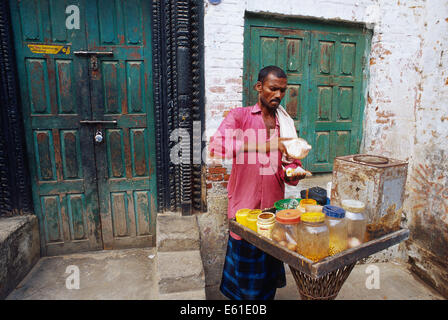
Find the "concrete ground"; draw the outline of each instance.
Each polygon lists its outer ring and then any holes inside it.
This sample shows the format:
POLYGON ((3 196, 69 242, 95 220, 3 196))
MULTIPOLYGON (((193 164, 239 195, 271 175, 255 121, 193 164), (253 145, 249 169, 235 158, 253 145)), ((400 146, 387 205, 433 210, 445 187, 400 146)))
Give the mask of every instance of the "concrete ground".
POLYGON ((155 258, 156 248, 133 249, 106 251, 101 251, 41 258, 31 271, 7 298, 7 300, 79 300, 125 300, 129 299, 146 300, 157 299, 156 268, 155 258), (75 268, 70 266, 76 266, 79 270, 79 289, 76 289, 76 283, 74 278, 76 275, 75 268), (67 284, 74 289, 68 289, 67 284))
MULTIPOLYGON (((393 262, 381 263, 358 264, 356 265, 343 285, 335 300, 444 300, 443 297, 411 273, 406 267, 406 265, 393 262), (373 270, 377 270, 375 275, 378 275, 376 284, 373 279, 374 274, 373 270)), ((286 273, 287 285, 283 288, 278 289, 275 299, 282 300, 301 299, 293 277, 289 268, 285 268, 286 273)))
MULTIPOLYGON (((107 251, 102 251, 43 258, 38 262, 27 276, 7 298, 9 300, 70 300, 74 299, 89 300, 103 300, 107 299, 118 300, 134 299, 139 300, 154 300, 159 298, 156 277, 156 248, 146 248, 144 249, 134 249, 107 251), (77 266, 79 270, 79 288, 68 289, 67 285, 72 286, 77 284, 72 280, 75 274, 69 266, 77 266)), ((407 270, 406 266, 395 263, 377 263, 356 266, 343 286, 337 299, 345 300, 418 300, 444 299, 429 287, 407 270), (367 289, 366 284, 371 273, 366 273, 366 268, 372 265, 378 266, 379 283, 379 289, 367 289)), ((286 268, 287 286, 277 290, 276 300, 289 300, 300 299, 295 282, 288 268, 286 268)), ((217 295, 214 299, 227 299, 217 295)))

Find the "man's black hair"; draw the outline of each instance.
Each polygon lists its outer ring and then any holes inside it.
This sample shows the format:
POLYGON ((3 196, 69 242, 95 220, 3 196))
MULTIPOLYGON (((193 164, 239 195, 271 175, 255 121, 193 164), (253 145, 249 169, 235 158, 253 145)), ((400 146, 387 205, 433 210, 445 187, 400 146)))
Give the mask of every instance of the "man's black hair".
POLYGON ((259 80, 262 84, 263 83, 266 77, 270 74, 272 74, 279 78, 287 78, 286 73, 280 68, 276 66, 270 65, 272 66, 267 66, 263 68, 259 71, 258 78, 258 82, 259 80))

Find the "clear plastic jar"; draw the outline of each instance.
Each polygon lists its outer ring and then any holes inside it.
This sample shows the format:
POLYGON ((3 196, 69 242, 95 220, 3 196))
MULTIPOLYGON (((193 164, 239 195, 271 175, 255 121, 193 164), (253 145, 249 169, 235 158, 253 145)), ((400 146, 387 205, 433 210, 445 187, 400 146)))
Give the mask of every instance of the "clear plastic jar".
POLYGON ((297 247, 297 231, 298 225, 300 221, 301 211, 294 209, 288 209, 284 210, 278 211, 275 217, 276 221, 272 231, 272 239, 281 245, 284 246, 293 251, 296 251, 297 247))
POLYGON ((271 239, 272 231, 275 224, 275 214, 274 214, 270 212, 263 212, 258 215, 257 222, 257 230, 258 234, 262 235, 270 239, 271 239))
POLYGON ((298 253, 315 262, 327 257, 329 253, 329 230, 325 222, 325 215, 321 212, 308 212, 301 215, 301 222, 298 227, 297 246, 297 251, 298 253))
POLYGON ((367 222, 366 218, 363 213, 365 208, 365 206, 363 202, 355 200, 341 200, 342 207, 346 212, 346 217, 348 233, 348 248, 356 247, 365 241, 365 237, 367 222))
POLYGON ((326 214, 326 222, 329 229, 329 255, 333 255, 338 253, 347 249, 348 244, 347 231, 347 223, 345 219, 345 210, 339 207, 330 205, 325 205, 321 211, 326 214))

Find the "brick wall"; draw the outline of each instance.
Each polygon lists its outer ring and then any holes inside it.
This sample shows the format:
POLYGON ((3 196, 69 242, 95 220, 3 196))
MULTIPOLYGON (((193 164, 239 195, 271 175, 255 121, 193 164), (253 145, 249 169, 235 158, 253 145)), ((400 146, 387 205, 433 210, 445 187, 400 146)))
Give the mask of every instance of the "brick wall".
POLYGON ((206 175, 207 183, 207 189, 212 189, 213 187, 217 188, 218 187, 227 188, 228 181, 230 176, 231 175, 227 173, 227 168, 226 168, 221 165, 216 165, 216 164, 207 168, 207 177, 206 175))

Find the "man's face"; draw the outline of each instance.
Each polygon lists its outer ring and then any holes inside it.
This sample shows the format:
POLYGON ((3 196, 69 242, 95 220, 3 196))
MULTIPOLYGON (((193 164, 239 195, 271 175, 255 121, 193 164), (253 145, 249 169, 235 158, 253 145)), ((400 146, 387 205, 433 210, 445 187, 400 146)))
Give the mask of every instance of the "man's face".
POLYGON ((264 107, 275 110, 279 106, 281 101, 285 95, 286 90, 287 86, 287 78, 279 78, 270 72, 262 84, 259 80, 254 88, 258 91, 260 100, 264 107))

